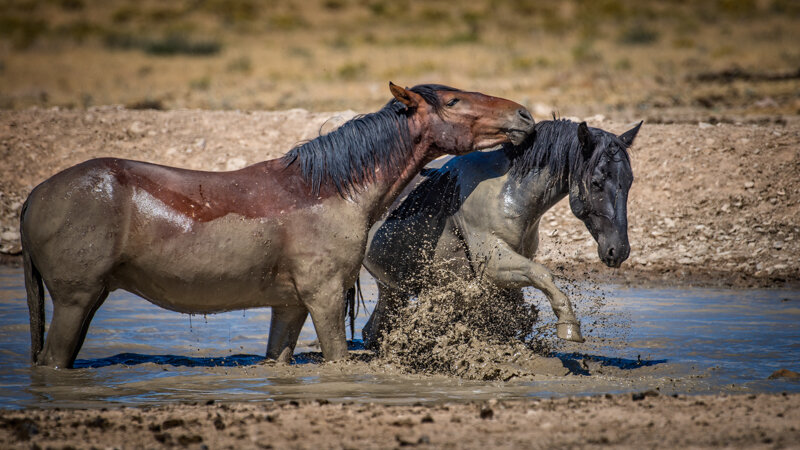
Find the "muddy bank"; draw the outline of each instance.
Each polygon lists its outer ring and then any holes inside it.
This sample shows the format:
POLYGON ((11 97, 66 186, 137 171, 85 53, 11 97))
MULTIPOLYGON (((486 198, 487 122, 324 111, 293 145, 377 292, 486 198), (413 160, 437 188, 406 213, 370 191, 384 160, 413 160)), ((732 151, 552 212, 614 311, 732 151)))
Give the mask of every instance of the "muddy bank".
MULTIPOLYGON (((595 242, 563 201, 548 213, 542 223, 539 261, 566 276, 637 284, 649 281, 660 283, 777 287, 800 284, 800 230, 796 219, 800 214, 800 119, 794 116, 761 123, 734 117, 723 120, 702 116, 697 122, 664 124, 644 123, 633 150, 634 181, 629 202, 630 259, 619 270, 607 269, 598 261, 595 242)), ((60 170, 93 157, 114 156, 202 170, 230 170, 285 154, 295 143, 310 139, 352 117, 355 112, 313 113, 303 110, 275 112, 198 111, 194 110, 144 111, 102 106, 85 110, 36 109, 0 112, 0 254, 4 263, 17 263, 20 250, 17 219, 23 200, 34 186, 60 170)), ((608 121, 600 116, 586 118, 591 125, 619 133, 630 124, 608 121)))
POLYGON ((184 404, 150 408, 128 408, 105 410, 44 410, 0 411, 0 443, 3 448, 90 447, 141 447, 180 446, 199 448, 390 448, 405 447, 430 448, 504 448, 547 447, 591 448, 601 445, 625 447, 694 448, 721 447, 774 448, 795 447, 800 439, 800 395, 666 396, 651 391, 635 394, 522 401, 491 401, 476 403, 450 403, 433 406, 400 406, 373 404, 334 403, 322 401, 245 404, 184 404))

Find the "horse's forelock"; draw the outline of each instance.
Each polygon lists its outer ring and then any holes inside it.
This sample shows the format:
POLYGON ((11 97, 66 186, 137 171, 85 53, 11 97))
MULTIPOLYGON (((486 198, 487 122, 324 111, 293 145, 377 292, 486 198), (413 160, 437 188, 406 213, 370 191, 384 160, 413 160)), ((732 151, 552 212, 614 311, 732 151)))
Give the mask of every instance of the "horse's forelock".
POLYGON ((460 89, 438 84, 422 84, 410 88, 411 91, 421 96, 427 103, 433 107, 434 111, 438 114, 443 107, 441 100, 437 94, 438 91, 461 92, 460 89))
POLYGON ((582 168, 575 171, 588 185, 595 170, 602 160, 605 158, 615 161, 624 161, 632 175, 629 151, 628 147, 614 134, 601 129, 594 128, 594 136, 596 140, 596 145, 595 150, 590 158, 582 164, 582 168), (616 158, 621 157, 621 159, 616 158))

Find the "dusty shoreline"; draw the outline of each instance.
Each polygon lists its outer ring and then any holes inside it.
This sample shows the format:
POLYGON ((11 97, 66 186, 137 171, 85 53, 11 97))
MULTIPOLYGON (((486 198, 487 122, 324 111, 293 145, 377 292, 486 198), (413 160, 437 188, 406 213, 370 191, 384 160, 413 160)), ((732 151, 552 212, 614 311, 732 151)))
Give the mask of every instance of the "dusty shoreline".
POLYGON ((330 403, 326 401, 230 404, 219 403, 183 404, 144 408, 0 411, 0 443, 3 448, 87 448, 95 446, 110 448, 142 448, 166 446, 197 448, 392 448, 405 447, 428 448, 594 448, 601 445, 625 448, 698 448, 721 447, 748 448, 796 448, 800 439, 800 394, 777 394, 698 396, 665 396, 650 390, 644 393, 520 401, 497 401, 427 405, 393 405, 350 403, 330 403))

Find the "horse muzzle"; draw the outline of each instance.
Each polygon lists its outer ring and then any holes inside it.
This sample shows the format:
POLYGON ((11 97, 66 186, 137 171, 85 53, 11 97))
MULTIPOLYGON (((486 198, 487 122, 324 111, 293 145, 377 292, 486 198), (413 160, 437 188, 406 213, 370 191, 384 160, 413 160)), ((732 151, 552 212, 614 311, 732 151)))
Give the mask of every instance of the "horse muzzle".
POLYGON ((504 131, 507 136, 514 145, 519 145, 524 142, 526 138, 535 132, 535 122, 528 110, 523 107, 520 107, 504 131))
POLYGON ((615 268, 619 268, 623 262, 627 259, 630 253, 630 246, 626 240, 614 243, 608 243, 605 245, 598 245, 598 255, 602 262, 609 267, 615 268))

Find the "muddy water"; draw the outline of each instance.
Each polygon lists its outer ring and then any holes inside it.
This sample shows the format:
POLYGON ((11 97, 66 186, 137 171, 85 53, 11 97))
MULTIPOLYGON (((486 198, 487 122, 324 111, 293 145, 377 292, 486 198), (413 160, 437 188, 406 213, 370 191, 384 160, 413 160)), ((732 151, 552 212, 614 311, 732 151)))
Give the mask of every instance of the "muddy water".
MULTIPOLYGON (((577 286, 572 289, 587 340, 584 344, 559 344, 551 358, 542 358, 542 373, 532 378, 502 382, 467 381, 451 377, 417 375, 376 361, 354 343, 355 362, 319 364, 316 338, 309 319, 299 340, 297 363, 288 366, 263 362, 270 313, 268 308, 205 316, 190 316, 164 310, 125 292, 114 292, 96 314, 73 371, 30 367, 28 317, 21 269, 0 267, 0 408, 142 405, 176 401, 259 401, 299 399, 401 403, 626 392, 656 389, 663 393, 765 392, 781 391, 800 392, 800 381, 766 379, 775 369, 787 368, 800 372, 800 292, 773 290, 643 289, 614 286, 577 286)), ((538 304, 543 322, 552 324, 555 319, 541 296, 529 292, 530 301, 538 304)), ((367 279, 362 283, 366 299, 375 299, 375 284, 367 279)), ((356 323, 357 336, 367 317, 362 311, 356 323)))

